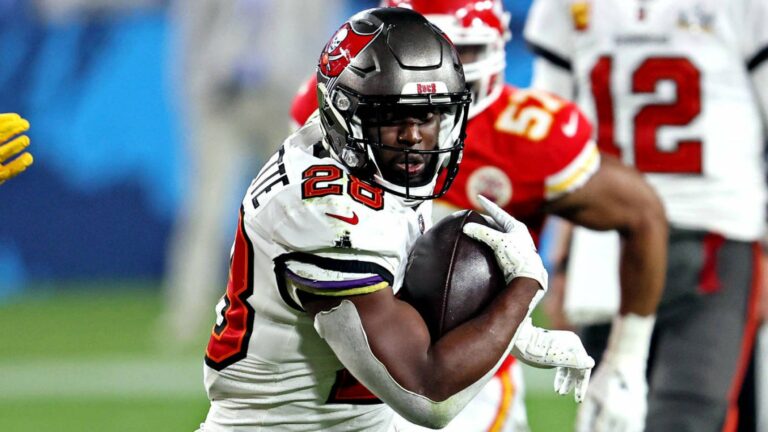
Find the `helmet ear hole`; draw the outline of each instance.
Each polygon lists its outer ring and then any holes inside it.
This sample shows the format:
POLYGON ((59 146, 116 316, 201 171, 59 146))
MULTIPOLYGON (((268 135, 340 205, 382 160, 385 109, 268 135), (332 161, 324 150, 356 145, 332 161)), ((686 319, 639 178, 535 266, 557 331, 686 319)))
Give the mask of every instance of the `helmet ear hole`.
POLYGON ((362 169, 366 165, 368 161, 367 154, 362 150, 349 145, 346 145, 342 150, 340 157, 345 164, 352 169, 362 169))

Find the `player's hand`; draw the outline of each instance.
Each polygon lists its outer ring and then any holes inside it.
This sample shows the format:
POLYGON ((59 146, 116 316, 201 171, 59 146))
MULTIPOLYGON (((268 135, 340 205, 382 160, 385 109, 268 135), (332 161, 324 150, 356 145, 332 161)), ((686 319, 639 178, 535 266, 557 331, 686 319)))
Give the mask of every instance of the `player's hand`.
POLYGON ((566 395, 573 389, 576 402, 581 402, 586 394, 590 379, 591 371, 595 364, 584 348, 579 337, 574 333, 569 331, 547 330, 533 326, 529 317, 520 325, 512 352, 515 357, 524 363, 534 367, 543 368, 557 368, 555 376, 554 391, 561 395, 566 395))
POLYGON ((595 373, 592 385, 587 393, 585 402, 579 410, 576 427, 577 432, 640 432, 644 430, 647 407, 647 398, 648 388, 646 380, 646 368, 652 333, 655 323, 655 315, 642 316, 632 313, 614 317, 607 347, 600 365, 595 373))
POLYGON ((27 152, 24 153, 6 163, 8 159, 18 154, 28 146, 30 142, 28 137, 23 135, 17 137, 6 143, 10 139, 19 134, 29 129, 29 125, 28 121, 22 118, 18 114, 8 113, 0 114, 0 184, 24 171, 29 166, 34 162, 31 154, 27 152))
POLYGON ((469 223, 464 226, 463 231, 466 235, 486 244, 493 250, 496 260, 504 273, 506 284, 518 277, 527 277, 538 281, 544 291, 547 287, 547 273, 537 252, 527 227, 523 223, 518 221, 485 197, 479 196, 479 201, 486 213, 504 230, 500 231, 475 223, 469 223))
POLYGON ((592 382, 583 404, 580 408, 577 416, 576 427, 576 432, 643 432, 647 410, 647 394, 648 390, 643 366, 637 370, 618 365, 612 362, 603 360, 595 372, 592 382))

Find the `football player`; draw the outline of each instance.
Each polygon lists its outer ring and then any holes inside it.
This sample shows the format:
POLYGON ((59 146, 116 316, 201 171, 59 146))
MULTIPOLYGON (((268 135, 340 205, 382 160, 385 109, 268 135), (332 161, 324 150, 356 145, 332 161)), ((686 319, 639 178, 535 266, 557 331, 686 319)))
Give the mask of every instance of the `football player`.
MULTIPOLYGON (((580 411, 580 430, 641 430, 660 431, 733 431, 737 426, 736 399, 754 338, 759 256, 758 241, 764 230, 766 194, 763 155, 765 117, 768 98, 768 2, 748 0, 663 0, 641 1, 607 0, 536 0, 530 12, 524 35, 537 55, 534 85, 568 97, 576 96, 580 106, 597 125, 595 136, 602 153, 615 155, 644 173, 663 201, 670 224, 668 273, 656 323, 649 377, 650 388, 646 419, 640 418, 641 410, 626 410, 625 399, 614 397, 620 379, 609 370, 617 362, 610 344, 597 372, 587 401, 580 411), (596 413, 615 412, 616 421, 604 424, 595 419, 596 413)), ((639 399, 632 406, 641 407, 639 399)))
POLYGON ((18 115, 14 113, 2 113, 0 116, 0 184, 22 172, 33 163, 33 158, 31 154, 27 152, 17 155, 22 151, 29 146, 30 142, 29 138, 25 135, 17 136, 29 129, 29 122, 18 115), (15 159, 7 161, 16 155, 15 159))
POLYGON ((440 427, 447 423, 495 373, 511 348, 533 361, 559 367, 560 393, 574 390, 578 400, 584 394, 593 362, 574 333, 548 332, 531 326, 528 316, 547 285, 545 271, 525 226, 488 201, 483 201, 485 210, 503 227, 503 232, 468 223, 465 233, 491 246, 508 285, 482 314, 433 341, 417 311, 394 296, 402 284, 407 252, 431 219, 431 199, 441 196, 453 181, 461 157, 470 97, 456 50, 444 35, 417 13, 404 9, 371 9, 355 15, 338 30, 323 51, 317 66, 319 113, 286 140, 253 181, 244 198, 232 251, 229 284, 217 308, 217 319, 205 353, 205 383, 211 406, 202 431, 286 430, 307 431, 387 431, 394 412, 421 426, 440 427), (439 173, 445 173, 445 180, 438 184, 439 173))
MULTIPOLYGON (((559 215, 576 224, 600 230, 618 230, 623 238, 621 307, 612 336, 615 357, 641 359, 623 362, 611 373, 620 374, 629 385, 625 392, 642 401, 645 396, 644 359, 648 351, 656 306, 660 297, 665 270, 667 229, 662 206, 656 195, 637 173, 610 157, 601 158, 593 141, 591 125, 575 105, 543 91, 519 89, 504 83, 505 54, 504 46, 509 37, 509 15, 502 8, 501 1, 459 0, 436 2, 417 0, 386 0, 382 5, 410 7, 423 14, 446 33, 456 46, 463 63, 468 87, 472 93, 466 143, 461 169, 448 192, 434 203, 437 219, 459 208, 482 209, 476 197, 480 194, 491 198, 506 211, 525 222, 537 240, 547 214, 559 215)), ((519 378, 513 383, 511 378, 520 376, 519 365, 511 359, 477 399, 449 425, 448 430, 528 430, 519 378)), ((301 89, 290 112, 295 122, 301 124, 317 106, 308 84, 301 89)))

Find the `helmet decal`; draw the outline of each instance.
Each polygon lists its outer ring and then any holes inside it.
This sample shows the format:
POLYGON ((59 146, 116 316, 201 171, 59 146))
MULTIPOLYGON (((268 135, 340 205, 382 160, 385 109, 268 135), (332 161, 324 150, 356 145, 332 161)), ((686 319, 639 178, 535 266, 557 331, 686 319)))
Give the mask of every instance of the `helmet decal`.
POLYGON ((337 77, 351 62, 381 31, 381 27, 377 28, 373 33, 367 34, 362 34, 357 32, 351 27, 349 23, 345 23, 336 33, 324 49, 320 58, 318 67, 320 72, 327 77, 337 77))

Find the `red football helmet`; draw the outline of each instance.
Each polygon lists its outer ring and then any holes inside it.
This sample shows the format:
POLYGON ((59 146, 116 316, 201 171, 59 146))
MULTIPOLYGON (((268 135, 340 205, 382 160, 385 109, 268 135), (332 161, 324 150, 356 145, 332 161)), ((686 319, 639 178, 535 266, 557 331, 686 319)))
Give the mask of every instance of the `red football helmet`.
POLYGON ((448 35, 462 56, 466 81, 473 98, 469 113, 470 118, 487 108, 500 95, 503 84, 503 73, 506 64, 504 46, 511 36, 509 29, 510 14, 503 9, 501 0, 382 0, 381 5, 385 7, 403 7, 412 9, 424 15, 448 35))

